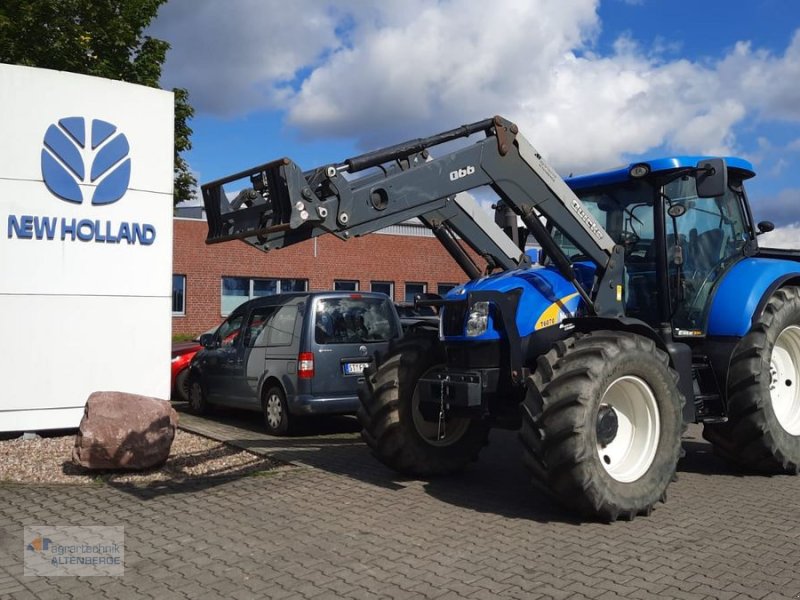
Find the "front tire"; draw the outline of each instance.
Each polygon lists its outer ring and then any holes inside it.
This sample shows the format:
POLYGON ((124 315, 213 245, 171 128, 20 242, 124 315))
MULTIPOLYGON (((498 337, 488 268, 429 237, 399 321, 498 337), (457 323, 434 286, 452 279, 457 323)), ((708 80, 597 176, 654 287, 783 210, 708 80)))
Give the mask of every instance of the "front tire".
POLYGON ((740 468, 767 473, 784 473, 797 474, 800 470, 800 288, 786 287, 775 292, 750 330, 738 343, 731 358, 727 387, 728 397, 728 423, 704 426, 704 437, 713 444, 717 453, 740 468))
POLYGON ((677 375, 669 366, 668 356, 649 339, 625 332, 599 331, 558 342, 552 350, 539 358, 535 372, 530 378, 522 412, 523 424, 520 432, 524 461, 536 485, 547 490, 554 499, 586 515, 609 521, 650 513, 656 503, 665 499, 667 488, 674 476, 681 448, 683 398, 677 387, 677 375))
POLYGON ((189 385, 188 378, 189 370, 188 367, 178 373, 175 379, 174 394, 174 399, 180 401, 188 401, 189 397, 189 385))
POLYGON ((189 380, 188 408, 190 413, 197 415, 203 415, 209 413, 209 404, 207 400, 206 393, 199 379, 196 376, 189 380))
POLYGON ((469 462, 476 460, 480 451, 487 442, 489 427, 484 422, 463 418, 446 418, 442 423, 426 421, 419 410, 418 380, 428 372, 445 364, 445 350, 435 334, 420 332, 408 335, 392 346, 377 370, 371 368, 366 375, 366 384, 358 391, 362 406, 357 413, 363 428, 362 436, 376 457, 387 466, 405 475, 426 477, 447 474, 462 470, 469 462))

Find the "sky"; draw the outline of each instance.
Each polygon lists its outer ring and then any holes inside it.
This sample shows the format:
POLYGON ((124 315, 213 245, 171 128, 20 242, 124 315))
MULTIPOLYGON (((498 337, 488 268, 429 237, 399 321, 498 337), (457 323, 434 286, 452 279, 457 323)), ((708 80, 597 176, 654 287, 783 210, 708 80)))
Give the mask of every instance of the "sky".
POLYGON ((191 123, 193 148, 186 157, 201 183, 288 155, 305 170, 408 139, 432 134, 498 114, 515 121, 528 139, 562 175, 594 172, 644 158, 681 154, 735 155, 752 161, 758 176, 746 184, 756 220, 773 220, 778 229, 763 239, 773 246, 800 243, 800 3, 795 0, 434 0, 168 0, 147 33, 171 43, 162 77, 162 87, 187 87, 196 113, 191 123))

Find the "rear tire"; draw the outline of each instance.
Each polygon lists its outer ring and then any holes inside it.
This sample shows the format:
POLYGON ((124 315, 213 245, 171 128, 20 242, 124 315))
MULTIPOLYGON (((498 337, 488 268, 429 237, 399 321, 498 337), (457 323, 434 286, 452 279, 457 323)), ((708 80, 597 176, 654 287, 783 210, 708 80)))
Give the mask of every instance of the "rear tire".
POLYGON ((738 343, 731 358, 727 387, 728 397, 728 423, 704 426, 704 437, 713 444, 718 454, 742 469, 767 473, 784 473, 797 474, 800 470, 800 288, 786 287, 775 292, 750 330, 738 343))
POLYGON ((267 391, 264 396, 264 400, 262 405, 265 427, 269 434, 277 436, 283 436, 288 435, 291 431, 292 420, 289 413, 285 395, 283 391, 280 387, 273 385, 267 391))
POLYGON ((551 351, 539 358, 535 372, 528 380, 528 390, 522 409, 522 427, 520 431, 524 461, 536 486, 544 489, 556 500, 586 515, 609 521, 634 518, 637 514, 649 514, 657 502, 665 500, 667 488, 674 476, 681 448, 683 398, 677 387, 677 374, 669 366, 668 356, 649 339, 624 332, 599 331, 557 343, 551 351))
POLYGON ((470 462, 476 460, 480 451, 487 442, 489 427, 483 422, 461 418, 446 419, 444 439, 439 439, 438 424, 425 421, 418 409, 417 383, 426 372, 445 363, 444 349, 436 334, 418 332, 406 336, 392 345, 377 369, 371 368, 366 372, 366 383, 359 391, 361 406, 357 414, 363 428, 362 436, 376 457, 387 466, 406 475, 427 477, 452 473, 461 470, 470 462))

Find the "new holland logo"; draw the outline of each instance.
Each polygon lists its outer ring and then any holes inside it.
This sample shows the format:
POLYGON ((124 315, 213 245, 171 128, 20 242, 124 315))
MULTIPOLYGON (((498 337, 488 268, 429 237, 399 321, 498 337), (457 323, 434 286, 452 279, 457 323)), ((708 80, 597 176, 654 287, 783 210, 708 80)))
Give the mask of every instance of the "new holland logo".
MULTIPOLYGON (((130 148, 127 138, 111 123, 97 119, 89 120, 82 117, 66 117, 47 127, 41 152, 41 168, 44 184, 50 192, 60 199, 73 204, 82 204, 90 198, 90 204, 96 207, 112 204, 124 196, 130 183, 131 169, 130 148)), ((121 222, 98 219, 91 208, 87 208, 84 218, 69 216, 24 214, 8 216, 7 233, 9 239, 34 240, 60 240, 64 242, 91 242, 111 244, 152 245, 156 237, 156 229, 152 224, 126 221, 121 222)))
POLYGON ((49 126, 45 135, 41 155, 41 166, 43 179, 50 192, 69 202, 82 203, 84 199, 82 186, 95 186, 90 202, 95 205, 109 204, 117 201, 125 194, 130 180, 131 161, 128 156, 130 148, 126 136, 117 130, 116 125, 94 118, 89 126, 83 117, 66 117, 49 126))

